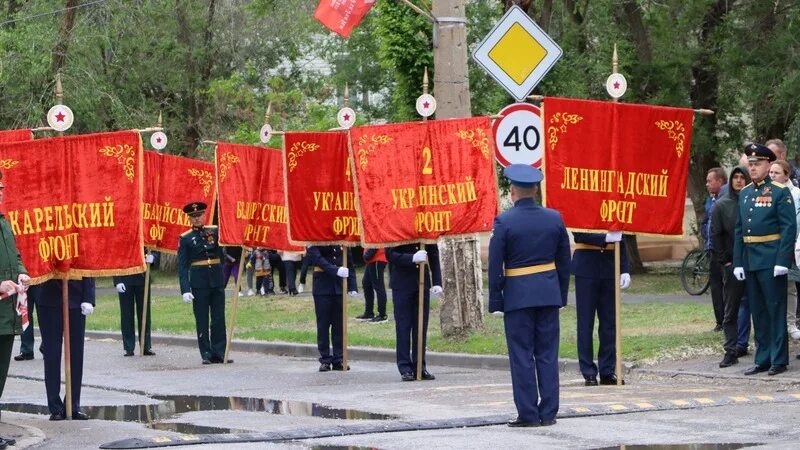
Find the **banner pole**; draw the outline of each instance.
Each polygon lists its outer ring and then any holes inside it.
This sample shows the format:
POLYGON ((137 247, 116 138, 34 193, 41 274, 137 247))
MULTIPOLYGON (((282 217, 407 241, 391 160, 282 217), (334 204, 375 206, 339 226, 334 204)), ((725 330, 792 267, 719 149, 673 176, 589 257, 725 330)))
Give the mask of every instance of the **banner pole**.
POLYGON ((63 337, 65 380, 65 410, 66 418, 71 420, 73 415, 72 406, 72 389, 71 382, 72 378, 71 363, 70 331, 69 310, 69 293, 68 289, 69 275, 69 271, 64 273, 62 281, 62 305, 63 327, 63 337))
MULTIPOLYGON (((425 262, 419 263, 418 290, 418 312, 417 343, 416 356, 417 360, 416 371, 416 380, 422 380, 422 370, 423 358, 422 354, 423 350, 423 318, 425 279, 425 262)), ((424 250, 425 246, 423 242, 420 242, 419 246, 419 250, 424 250)))
MULTIPOLYGON (((147 326, 147 320, 149 308, 150 282, 150 265, 146 260, 151 251, 147 250, 145 254, 145 263, 146 267, 144 284, 143 301, 143 305, 140 320, 141 324, 139 336, 140 356, 144 356, 145 346, 145 338, 147 326)), ((135 306, 135 300, 134 302, 134 308, 135 306)))
MULTIPOLYGON (((617 376, 616 386, 621 386, 623 382, 622 365, 622 350, 621 327, 621 298, 620 273, 621 247, 622 241, 614 243, 614 271, 615 305, 615 358, 616 362, 615 367, 615 372, 617 376)), ((613 49, 612 60, 612 74, 618 73, 618 59, 617 46, 615 42, 613 49)), ((611 102, 618 102, 618 98, 614 97, 611 102)))
POLYGON ((223 360, 223 364, 228 364, 228 360, 236 319, 238 307, 238 303, 241 286, 242 276, 246 251, 246 247, 242 246, 242 252, 239 263, 238 271, 235 283, 235 288, 233 306, 229 327, 229 332, 227 338, 225 353, 223 360))
MULTIPOLYGON (((347 288, 348 278, 342 278, 342 338, 343 356, 343 363, 344 371, 346 372, 348 368, 348 292, 347 288)), ((343 266, 347 268, 348 266, 348 248, 342 245, 343 259, 343 266)))

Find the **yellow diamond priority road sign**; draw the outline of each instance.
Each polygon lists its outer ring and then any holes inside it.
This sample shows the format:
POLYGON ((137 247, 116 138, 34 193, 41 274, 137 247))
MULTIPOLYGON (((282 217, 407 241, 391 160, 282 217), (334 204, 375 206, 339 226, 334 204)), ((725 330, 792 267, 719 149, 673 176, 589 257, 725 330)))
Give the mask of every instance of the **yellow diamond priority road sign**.
POLYGON ((519 101, 524 101, 527 96, 553 66, 562 54, 562 50, 520 7, 515 4, 503 17, 483 40, 473 54, 473 58, 502 86, 519 101))

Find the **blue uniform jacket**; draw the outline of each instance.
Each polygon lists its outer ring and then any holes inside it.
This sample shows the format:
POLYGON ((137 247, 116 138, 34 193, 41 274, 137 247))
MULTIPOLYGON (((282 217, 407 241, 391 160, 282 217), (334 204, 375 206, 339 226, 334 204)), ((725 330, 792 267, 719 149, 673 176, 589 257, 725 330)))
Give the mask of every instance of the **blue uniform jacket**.
POLYGON ((507 312, 532 307, 555 306, 566 306, 570 273, 570 250, 568 234, 560 215, 557 211, 541 207, 531 198, 524 198, 517 201, 512 209, 496 217, 489 247, 489 312, 502 311, 507 312), (555 262, 556 270, 520 276, 505 277, 504 269, 519 268, 555 262))
MULTIPOLYGON (((337 276, 338 269, 343 266, 342 249, 340 246, 310 246, 307 250, 307 256, 309 259, 309 264, 314 266, 313 281, 313 294, 320 295, 342 295, 342 278, 337 276), (322 269, 322 271, 317 270, 317 268, 322 269)), ((349 276, 347 280, 348 292, 357 291, 356 277, 353 263, 352 250, 347 248, 349 276)))
MULTIPOLYGON (((576 249, 573 253, 571 265, 571 271, 574 276, 596 279, 614 279, 614 251, 612 247, 607 250, 576 249)), ((606 233, 583 233, 575 232, 573 235, 575 244, 581 243, 605 248, 609 245, 605 242, 606 233)), ((630 272, 626 249, 624 241, 620 241, 620 273, 628 273, 630 272)))
MULTIPOLYGON (((31 286, 29 294, 39 308, 62 308, 62 279, 52 279, 39 285, 31 286)), ((70 309, 80 309, 80 304, 85 302, 95 305, 95 278, 83 278, 79 280, 68 280, 68 296, 70 309)))
POLYGON ((217 226, 206 226, 201 230, 191 229, 180 236, 177 258, 177 264, 181 293, 188 293, 194 288, 215 288, 224 287, 224 281, 221 266, 223 259, 222 249, 219 245, 218 231, 217 226), (216 265, 192 265, 192 262, 214 260, 219 260, 216 265))
POLYGON ((733 267, 741 267, 746 271, 770 269, 777 265, 789 268, 794 258, 794 246, 797 230, 795 206, 789 189, 780 183, 774 182, 768 178, 757 184, 752 183, 745 186, 739 194, 739 210, 735 228, 733 267), (780 234, 780 239, 757 243, 744 243, 743 239, 752 236, 757 237, 766 236, 780 234))
MULTIPOLYGON (((390 265, 390 289, 413 291, 418 289, 419 283, 419 266, 412 261, 413 256, 419 249, 418 244, 407 244, 394 247, 385 248, 386 257, 390 265)), ((427 253, 429 270, 425 270, 425 288, 428 289, 432 286, 442 286, 440 262, 438 247, 436 244, 426 244, 424 249, 427 253)))

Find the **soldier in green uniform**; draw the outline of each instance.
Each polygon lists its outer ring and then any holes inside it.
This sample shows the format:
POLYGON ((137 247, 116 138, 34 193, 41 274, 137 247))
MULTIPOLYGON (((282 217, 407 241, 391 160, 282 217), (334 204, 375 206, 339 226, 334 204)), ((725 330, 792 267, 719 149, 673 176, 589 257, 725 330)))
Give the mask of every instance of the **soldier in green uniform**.
POLYGON ((178 272, 183 301, 188 304, 193 304, 198 344, 203 364, 223 363, 226 344, 225 315, 225 301, 224 282, 221 261, 222 249, 219 245, 217 226, 204 226, 205 222, 207 205, 201 202, 194 202, 184 206, 183 211, 189 216, 192 228, 181 235, 178 250, 178 272), (209 332, 209 313, 210 315, 210 335, 209 332))
POLYGON ((744 371, 745 376, 767 371, 769 375, 775 375, 786 371, 788 363, 788 340, 785 321, 787 304, 787 274, 792 260, 797 228, 795 220, 795 207, 789 190, 785 185, 771 180, 768 176, 770 165, 777 158, 771 149, 759 144, 749 144, 745 149, 749 164, 748 170, 753 182, 743 188, 739 195, 739 211, 734 236, 733 275, 740 280, 745 280, 747 296, 752 314, 756 347, 754 366, 744 371))

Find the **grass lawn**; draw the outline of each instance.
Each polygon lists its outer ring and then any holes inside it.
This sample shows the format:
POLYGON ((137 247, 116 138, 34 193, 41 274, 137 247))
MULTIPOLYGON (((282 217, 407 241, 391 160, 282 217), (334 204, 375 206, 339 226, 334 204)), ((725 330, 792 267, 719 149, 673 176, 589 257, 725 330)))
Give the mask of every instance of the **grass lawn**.
MULTIPOLYGON (((722 341, 720 334, 710 332, 714 322, 712 308, 706 304, 675 304, 653 303, 624 305, 622 313, 624 359, 629 362, 650 362, 684 357, 718 350, 722 341)), ((271 341, 283 341, 313 344, 316 336, 313 303, 310 297, 271 296, 267 297, 242 297, 239 301, 235 338, 271 341)), ((445 339, 441 336, 437 302, 433 301, 428 338, 428 350, 467 353, 505 355, 506 351, 502 318, 486 314, 483 329, 462 340, 445 339)), ((153 331, 161 333, 194 335, 194 322, 191 306, 183 304, 177 293, 171 296, 153 296, 153 331)), ((364 299, 349 300, 349 344, 355 346, 394 348, 394 328, 392 320, 385 324, 371 324, 354 321, 354 317, 362 312, 364 299)), ((87 320, 87 328, 95 330, 119 330, 119 307, 116 295, 103 295, 98 297, 98 306, 94 315, 87 320)), ((676 273, 636 275, 630 293, 681 293, 676 273)), ((575 305, 570 305, 561 312, 561 335, 560 356, 568 358, 577 358, 575 305)), ((174 278, 163 275, 157 278, 154 286, 171 287, 176 285, 174 278)), ((228 298, 226 314, 230 319, 232 298, 228 298)), ((110 280, 100 280, 100 286, 111 286, 110 280)), ((392 309, 391 300, 388 308, 390 319, 392 309)))

